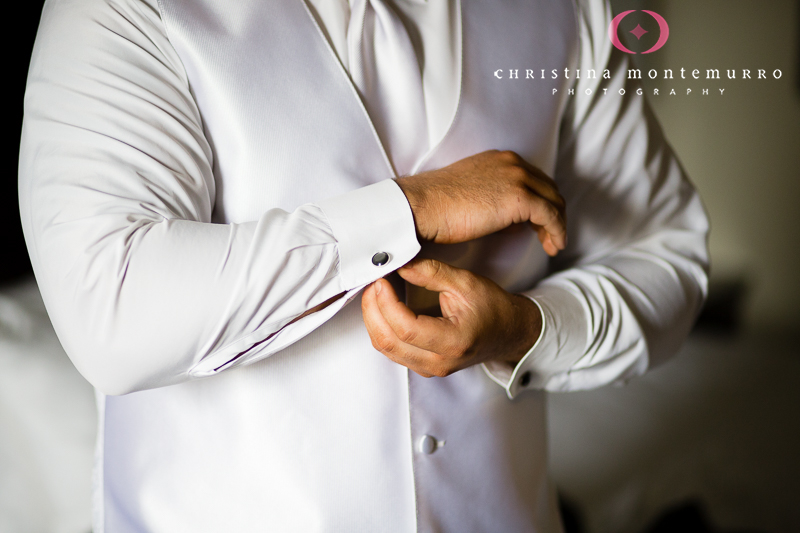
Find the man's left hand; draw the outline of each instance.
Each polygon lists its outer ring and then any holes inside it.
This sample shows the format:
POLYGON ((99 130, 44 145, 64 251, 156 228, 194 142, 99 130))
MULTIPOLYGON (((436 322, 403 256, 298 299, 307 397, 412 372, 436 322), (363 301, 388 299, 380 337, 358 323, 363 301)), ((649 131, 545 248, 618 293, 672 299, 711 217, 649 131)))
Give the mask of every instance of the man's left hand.
POLYGON ((489 279, 435 260, 424 259, 413 261, 396 272, 408 282, 439 294, 442 317, 418 315, 400 300, 390 283, 380 278, 366 289, 362 299, 362 312, 373 346, 391 360, 408 368, 425 377, 443 377, 473 365, 492 360, 505 361, 512 365, 516 364, 537 340, 541 330, 542 318, 538 307, 528 298, 507 292, 489 279))

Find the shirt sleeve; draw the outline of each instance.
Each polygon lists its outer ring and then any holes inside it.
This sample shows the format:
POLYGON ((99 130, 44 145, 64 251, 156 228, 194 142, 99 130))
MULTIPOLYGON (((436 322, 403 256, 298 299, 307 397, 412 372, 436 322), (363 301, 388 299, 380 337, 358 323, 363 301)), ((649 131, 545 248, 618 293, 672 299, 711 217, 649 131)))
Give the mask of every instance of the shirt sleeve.
POLYGON ((561 130, 559 158, 555 178, 567 204, 569 245, 552 263, 554 272, 525 294, 539 304, 545 325, 538 341, 515 368, 495 362, 483 366, 491 378, 505 388, 510 399, 526 389, 565 391, 587 389, 628 380, 674 354, 690 331, 707 293, 708 252, 707 247, 708 220, 701 202, 668 144, 633 75, 629 80, 630 57, 612 47, 606 33, 612 14, 606 2, 587 0, 579 2, 581 78, 573 83, 574 95, 569 95, 561 130), (590 78, 589 69, 596 69, 597 78, 590 78))
POLYGON ((327 321, 367 284, 408 262, 419 250, 411 210, 400 188, 391 179, 287 212, 277 208, 266 211, 259 219, 235 225, 210 222, 216 194, 211 152, 184 69, 166 35, 155 0, 48 0, 45 5, 29 71, 20 158, 19 183, 22 221, 37 280, 59 339, 80 372, 103 393, 118 394, 173 384, 260 360, 290 345, 327 321), (323 310, 296 320, 306 311, 342 293, 346 295, 323 310), (380 251, 389 255, 387 264, 374 264, 371 257, 380 251))

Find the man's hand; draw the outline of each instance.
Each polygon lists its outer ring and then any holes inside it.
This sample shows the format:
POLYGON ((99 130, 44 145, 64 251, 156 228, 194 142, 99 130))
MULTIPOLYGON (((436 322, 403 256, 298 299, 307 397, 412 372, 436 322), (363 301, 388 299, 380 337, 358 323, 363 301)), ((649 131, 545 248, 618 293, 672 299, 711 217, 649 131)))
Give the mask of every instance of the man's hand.
POLYGON ((416 314, 399 300, 390 283, 381 278, 367 288, 362 299, 363 318, 374 347, 393 361, 406 367, 425 377, 439 376, 443 377, 470 366, 494 359, 516 364, 535 342, 541 331, 541 314, 535 303, 523 296, 508 293, 489 279, 435 260, 425 259, 413 261, 397 271, 401 277, 410 283, 438 293, 443 317, 435 317, 416 314))
POLYGON ((463 159, 441 169, 399 178, 395 180, 407 197, 414 217, 417 231, 421 239, 445 244, 469 241, 501 230, 513 224, 530 222, 534 227, 546 253, 553 256, 566 246, 566 226, 565 203, 552 179, 513 152, 487 151, 463 159))

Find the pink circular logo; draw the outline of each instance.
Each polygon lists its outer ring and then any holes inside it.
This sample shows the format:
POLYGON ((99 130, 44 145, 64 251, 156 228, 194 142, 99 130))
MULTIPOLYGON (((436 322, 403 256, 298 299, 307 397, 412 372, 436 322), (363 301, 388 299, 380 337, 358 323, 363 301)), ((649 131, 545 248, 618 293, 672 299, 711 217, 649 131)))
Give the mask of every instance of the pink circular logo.
MULTIPOLYGON (((625 17, 637 10, 630 10, 621 13, 614 18, 609 27, 609 37, 613 45, 618 49, 626 53, 633 54, 637 53, 630 50, 620 41, 618 33, 619 27, 625 17)), ((666 43, 669 37, 669 27, 665 19, 660 15, 652 11, 642 10, 643 12, 648 14, 656 20, 659 26, 660 34, 658 41, 654 46, 641 54, 647 54, 652 53, 662 48, 666 43)), ((648 32, 639 25, 630 32, 639 39, 648 32)))

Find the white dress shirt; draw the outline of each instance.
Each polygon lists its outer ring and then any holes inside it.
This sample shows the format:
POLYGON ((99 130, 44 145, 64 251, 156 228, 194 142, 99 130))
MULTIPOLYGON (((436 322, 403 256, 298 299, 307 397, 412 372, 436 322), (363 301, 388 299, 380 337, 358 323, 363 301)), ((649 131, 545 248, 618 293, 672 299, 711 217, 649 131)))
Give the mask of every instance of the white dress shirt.
POLYGON ((59 338, 80 372, 99 389, 100 428, 96 474, 96 531, 469 531, 557 531, 559 523, 547 481, 543 390, 580 390, 629 379, 674 353, 689 329, 706 292, 707 218, 643 100, 626 78, 628 62, 607 43, 608 7, 601 2, 505 4, 449 1, 396 1, 423 56, 423 89, 432 144, 415 170, 437 168, 484 148, 514 149, 556 179, 568 205, 570 245, 554 260, 547 259, 528 227, 457 246, 423 246, 423 253, 489 276, 506 289, 532 297, 542 309, 545 326, 539 341, 515 369, 494 363, 426 381, 383 358, 369 345, 356 300, 362 288, 420 253, 408 201, 391 179, 395 174, 350 81, 342 45, 348 11, 343 3, 194 0, 47 0, 30 68, 20 161, 20 200, 23 224, 38 283, 59 338), (557 68, 559 78, 524 80, 525 69, 557 68), (574 78, 574 71, 609 67, 612 79, 574 78), (346 297, 293 323, 305 311, 344 291, 346 297), (520 69, 520 80, 494 78, 495 69, 520 69), (391 261, 378 267, 370 260, 377 252, 388 252, 391 261))

